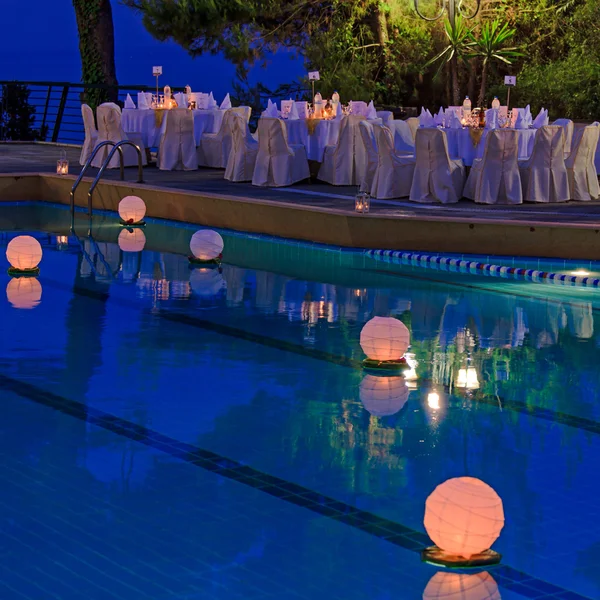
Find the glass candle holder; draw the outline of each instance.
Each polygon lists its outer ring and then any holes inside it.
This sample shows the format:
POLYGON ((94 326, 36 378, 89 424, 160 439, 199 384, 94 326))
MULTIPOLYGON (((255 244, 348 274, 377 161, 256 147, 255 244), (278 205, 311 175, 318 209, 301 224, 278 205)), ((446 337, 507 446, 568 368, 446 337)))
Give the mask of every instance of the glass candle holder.
POLYGON ((355 211, 359 213, 364 213, 365 204, 364 202, 365 198, 365 194, 361 192, 358 192, 355 197, 355 211))
POLYGON ((57 160, 57 162, 56 173, 60 175, 66 175, 68 174, 69 166, 69 162, 66 158, 62 158, 57 160))

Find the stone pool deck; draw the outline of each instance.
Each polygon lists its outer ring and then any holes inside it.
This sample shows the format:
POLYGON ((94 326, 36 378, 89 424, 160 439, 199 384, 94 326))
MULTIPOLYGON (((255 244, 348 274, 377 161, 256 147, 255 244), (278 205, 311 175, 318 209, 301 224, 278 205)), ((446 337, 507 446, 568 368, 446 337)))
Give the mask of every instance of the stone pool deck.
MULTIPOLYGON (((359 215, 353 211, 355 187, 335 187, 313 181, 287 188, 258 188, 246 183, 234 184, 223 180, 223 171, 210 169, 187 172, 164 172, 151 165, 144 169, 144 184, 136 184, 137 168, 125 169, 125 182, 119 181, 119 169, 106 172, 94 195, 94 208, 114 210, 123 196, 130 194, 140 195, 146 202, 150 216, 348 247, 549 257, 600 260, 600 202, 554 204, 548 205, 526 204, 518 206, 481 206, 465 200, 451 206, 417 205, 406 200, 373 200, 369 215, 359 215)), ((71 186, 79 170, 79 148, 42 144, 0 143, 0 201, 38 200, 68 204, 71 186), (56 176, 56 161, 64 148, 70 163, 70 176, 56 176)), ((89 169, 90 177, 84 178, 76 197, 77 206, 87 206, 87 191, 98 170, 89 169)))

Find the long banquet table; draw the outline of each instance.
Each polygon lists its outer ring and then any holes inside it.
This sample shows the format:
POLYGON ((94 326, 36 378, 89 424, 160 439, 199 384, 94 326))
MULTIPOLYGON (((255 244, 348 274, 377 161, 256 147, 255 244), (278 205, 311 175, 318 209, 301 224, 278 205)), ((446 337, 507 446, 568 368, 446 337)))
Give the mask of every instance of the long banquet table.
MULTIPOLYGON (((145 147, 158 147, 160 142, 161 126, 168 111, 164 110, 157 111, 153 109, 142 110, 138 109, 122 109, 122 125, 124 133, 133 132, 137 132, 141 133, 145 147)), ((198 146, 203 133, 214 133, 218 132, 222 122, 225 111, 220 109, 200 110, 193 110, 194 126, 194 135, 196 146, 198 146)))

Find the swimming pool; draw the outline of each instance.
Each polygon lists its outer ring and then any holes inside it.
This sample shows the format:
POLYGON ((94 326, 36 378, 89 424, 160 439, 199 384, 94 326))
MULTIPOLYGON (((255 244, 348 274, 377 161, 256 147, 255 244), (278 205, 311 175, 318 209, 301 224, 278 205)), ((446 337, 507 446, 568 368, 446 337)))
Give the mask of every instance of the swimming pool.
POLYGON ((503 499, 507 524, 494 548, 503 554, 502 566, 489 568, 503 598, 600 598, 600 573, 596 567, 600 536, 597 502, 600 437, 598 318, 600 291, 427 270, 416 266, 380 262, 362 253, 226 232, 223 271, 190 269, 186 256, 193 228, 156 221, 148 222, 144 252, 121 252, 116 242, 122 228, 108 214, 97 217, 89 239, 83 217, 67 240, 69 213, 60 207, 25 203, 0 207, 1 250, 0 297, 1 502, 0 598, 127 599, 270 598, 419 599, 437 569, 420 561, 419 550, 429 543, 423 529, 424 501, 437 484, 453 476, 470 475, 490 483, 503 499), (382 407, 361 390, 359 330, 372 315, 397 315, 411 328, 415 369, 406 382, 408 401, 382 407), (4 248, 18 228, 39 238, 45 250, 37 286, 17 289, 5 271, 4 248), (460 369, 474 368, 478 379, 467 388, 457 386, 460 369), (429 392, 439 391, 439 408, 427 402, 429 392))

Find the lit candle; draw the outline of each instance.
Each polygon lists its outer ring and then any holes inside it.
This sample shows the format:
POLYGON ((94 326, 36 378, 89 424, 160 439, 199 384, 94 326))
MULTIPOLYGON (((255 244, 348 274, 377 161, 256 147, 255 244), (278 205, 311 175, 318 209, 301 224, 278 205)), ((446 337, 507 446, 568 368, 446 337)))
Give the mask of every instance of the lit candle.
POLYGON ((56 173, 60 175, 64 175, 68 174, 69 161, 66 159, 59 159, 58 161, 57 159, 57 164, 56 173))

